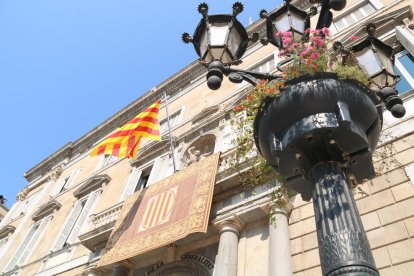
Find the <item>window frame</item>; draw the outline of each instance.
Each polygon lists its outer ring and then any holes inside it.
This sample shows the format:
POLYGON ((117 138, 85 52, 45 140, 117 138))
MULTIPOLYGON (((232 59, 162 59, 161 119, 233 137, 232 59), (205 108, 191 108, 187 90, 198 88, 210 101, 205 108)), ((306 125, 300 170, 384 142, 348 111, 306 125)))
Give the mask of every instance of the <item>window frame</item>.
POLYGON ((13 271, 18 266, 24 265, 30 258, 34 250, 40 241, 41 238, 48 223, 52 218, 51 214, 50 216, 45 217, 38 221, 34 222, 19 245, 16 249, 15 253, 4 268, 6 272, 13 271), (16 253, 20 253, 19 254, 16 259, 16 253), (35 229, 33 228, 38 227, 35 229))
MULTIPOLYGON (((181 123, 183 114, 184 112, 185 106, 184 106, 179 109, 173 112, 169 115, 170 119, 170 128, 172 129, 177 126, 181 123)), ((159 120, 159 125, 160 135, 161 135, 168 132, 167 119, 167 117, 163 118, 164 119, 159 120)))
POLYGON ((400 77, 403 78, 404 78, 411 87, 412 88, 406 91, 398 91, 400 95, 410 91, 414 89, 414 78, 401 62, 399 59, 407 55, 411 55, 411 58, 409 59, 413 60, 413 56, 405 49, 395 54, 394 66, 398 69, 402 76, 400 77))
POLYGON ((366 1, 363 1, 357 4, 353 7, 341 13, 338 17, 333 19, 332 24, 330 28, 332 35, 335 35, 360 22, 365 18, 372 15, 377 12, 380 8, 380 7, 379 3, 374 3, 374 1, 370 0, 366 1), (366 7, 369 6, 373 9, 373 12, 368 14, 365 10, 364 7, 366 7), (355 13, 356 11, 360 11, 363 16, 362 18, 358 19, 358 18, 355 13), (341 20, 343 27, 339 28, 338 27, 337 25, 341 20), (349 22, 348 18, 350 17, 355 21, 353 22, 349 22))

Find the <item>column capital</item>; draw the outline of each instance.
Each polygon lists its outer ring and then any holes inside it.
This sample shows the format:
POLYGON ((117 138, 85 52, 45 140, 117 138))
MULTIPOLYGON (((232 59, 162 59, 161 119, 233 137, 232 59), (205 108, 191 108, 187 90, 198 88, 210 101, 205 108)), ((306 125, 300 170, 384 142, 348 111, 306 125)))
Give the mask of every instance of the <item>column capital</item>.
POLYGON ((280 203, 276 203, 272 201, 266 203, 260 206, 261 209, 267 214, 275 214, 279 213, 280 214, 284 214, 288 219, 293 209, 293 205, 289 198, 283 198, 280 203))
POLYGON ((214 226, 221 232, 229 230, 229 231, 233 231, 237 232, 238 235, 240 231, 241 231, 245 224, 237 215, 233 215, 222 219, 216 220, 213 223, 214 226))

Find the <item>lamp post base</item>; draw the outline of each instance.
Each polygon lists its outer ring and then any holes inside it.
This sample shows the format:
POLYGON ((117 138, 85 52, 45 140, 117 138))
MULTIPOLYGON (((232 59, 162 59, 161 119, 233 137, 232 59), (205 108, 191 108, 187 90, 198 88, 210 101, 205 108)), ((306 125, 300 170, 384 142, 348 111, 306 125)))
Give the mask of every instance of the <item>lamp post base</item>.
POLYGON ((337 276, 341 275, 364 276, 376 276, 380 274, 376 268, 372 253, 359 215, 352 192, 348 186, 347 178, 341 166, 335 162, 325 162, 317 165, 310 170, 310 179, 314 186, 313 193, 313 203, 314 207, 320 258, 321 262, 322 270, 324 276, 337 276))

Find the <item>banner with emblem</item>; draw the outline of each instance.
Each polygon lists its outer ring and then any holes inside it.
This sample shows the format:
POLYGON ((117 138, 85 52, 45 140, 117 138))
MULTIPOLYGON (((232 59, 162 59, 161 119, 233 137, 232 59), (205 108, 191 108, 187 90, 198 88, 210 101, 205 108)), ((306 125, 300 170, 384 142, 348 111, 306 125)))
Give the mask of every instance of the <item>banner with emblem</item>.
POLYGON ((103 254, 97 266, 104 266, 127 259, 174 242, 196 232, 206 232, 209 218, 216 174, 220 154, 217 153, 191 165, 184 169, 160 181, 141 191, 136 192, 126 199, 103 254))

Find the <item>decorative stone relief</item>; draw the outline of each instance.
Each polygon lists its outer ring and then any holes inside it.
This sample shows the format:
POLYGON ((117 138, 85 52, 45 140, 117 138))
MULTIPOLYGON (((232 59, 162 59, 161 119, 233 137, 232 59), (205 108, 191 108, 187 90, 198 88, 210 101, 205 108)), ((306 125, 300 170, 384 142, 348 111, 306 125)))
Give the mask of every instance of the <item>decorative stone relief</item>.
POLYGON ((208 134, 208 135, 203 136, 196 140, 189 146, 185 152, 183 157, 182 160, 186 167, 205 158, 213 153, 214 151, 216 137, 212 134, 208 134))
POLYGON ((16 228, 14 226, 10 225, 7 225, 3 227, 0 231, 0 240, 8 237, 14 232, 16 228))
POLYGON ((63 171, 63 166, 59 165, 60 166, 55 167, 50 173, 48 178, 53 181, 57 181, 58 177, 59 178, 63 171))
POLYGON ((26 199, 29 193, 29 190, 26 186, 22 191, 17 194, 16 199, 18 201, 22 201, 26 199))

